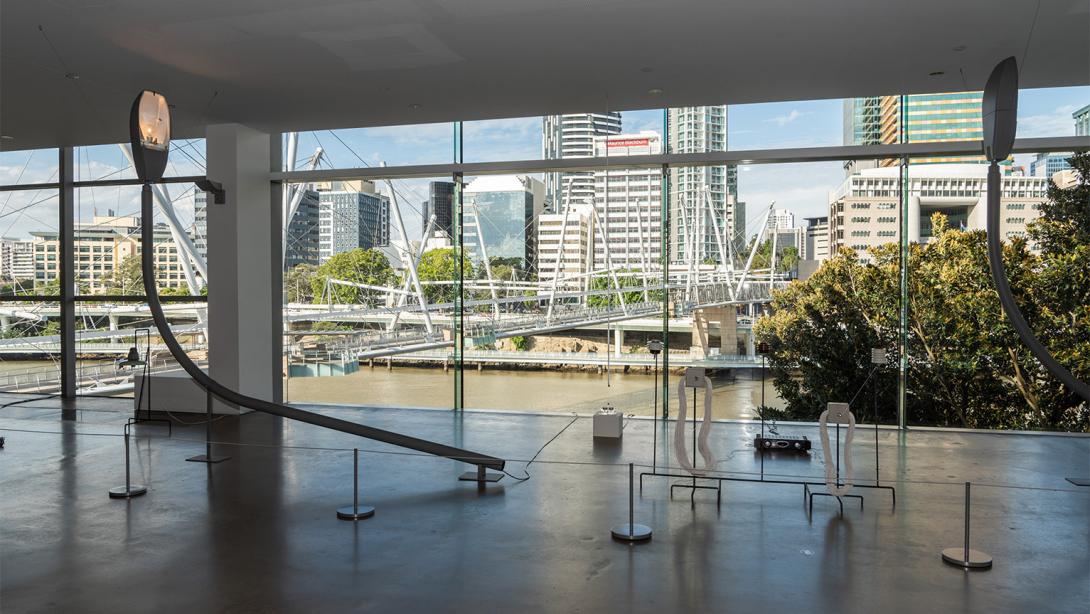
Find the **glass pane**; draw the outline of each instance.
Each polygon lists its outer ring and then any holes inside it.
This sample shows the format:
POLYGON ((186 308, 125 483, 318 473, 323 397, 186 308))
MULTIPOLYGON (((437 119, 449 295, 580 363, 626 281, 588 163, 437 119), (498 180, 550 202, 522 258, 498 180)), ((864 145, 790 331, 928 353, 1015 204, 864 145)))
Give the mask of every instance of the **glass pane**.
POLYGON ((313 168, 344 168, 413 165, 451 162, 453 152, 453 123, 436 123, 405 126, 395 126, 298 132, 294 153, 289 150, 292 142, 291 134, 284 136, 286 169, 307 170, 313 168))
POLYGON ((535 117, 472 121, 463 122, 463 153, 465 162, 478 162, 541 159, 543 155, 543 117, 535 117))
MULTIPOLYGON (((75 191, 75 236, 74 255, 78 294, 95 294, 140 296, 144 294, 140 270, 141 238, 140 186, 105 186, 80 188, 75 191)), ((205 252, 205 193, 197 191, 193 185, 153 185, 155 236, 155 260, 160 291, 164 295, 204 294, 205 252)))
POLYGON ((285 316, 287 377, 284 397, 291 402, 338 403, 451 409, 454 401, 452 348, 454 269, 451 234, 453 184, 446 178, 412 180, 331 182, 291 187, 287 202, 295 205, 285 238, 285 316))
MULTIPOLYGON (((158 335, 146 303, 110 303, 77 301, 76 306, 76 345, 78 394, 85 395, 133 397, 134 393, 134 378, 143 377, 146 363, 147 373, 158 376, 184 373, 158 335), (129 363, 131 348, 136 348, 139 362, 129 363)), ((207 367, 207 353, 206 302, 184 303, 172 302, 164 308, 172 330, 189 357, 200 366, 207 367)))
POLYGON ((60 392, 59 343, 59 304, 51 302, 0 302, 0 391, 7 392, 53 394, 60 392))
POLYGON ((1019 90, 1018 105, 1018 138, 1090 135, 1090 86, 1026 89, 1019 90))
MULTIPOLYGON (((726 140, 730 150, 743 150, 812 147, 841 145, 845 140, 843 127, 846 101, 839 99, 796 101, 730 105, 728 109, 729 126, 726 140)), ((681 124, 677 137, 683 147, 689 139, 699 138, 692 128, 701 126, 704 122, 681 124)))
MULTIPOLYGON (((466 247, 475 277, 467 286, 474 299, 467 307, 466 407, 514 411, 594 413, 608 404, 622 413, 650 414, 653 385, 645 342, 650 336, 661 337, 660 303, 646 282, 655 280, 661 242, 660 173, 659 169, 618 169, 563 176, 556 213, 546 210, 545 183, 537 177, 513 175, 471 178, 466 187, 464 216, 466 247), (586 191, 573 188, 575 183, 586 183, 586 191)), ((594 137, 592 156, 661 152, 661 137, 655 132, 594 137)))
MULTIPOLYGON (((840 162, 741 166, 739 174, 739 209, 733 261, 726 274, 732 280, 737 323, 736 342, 728 336, 725 344, 745 350, 748 367, 730 369, 715 393, 729 396, 727 416, 770 420, 816 421, 829 402, 853 403, 852 410, 859 422, 895 422, 897 374, 889 365, 898 341, 899 228, 897 168, 880 167, 875 160, 851 165, 840 162), (889 357, 874 364, 871 349, 884 350, 889 357)), ((694 314, 694 340, 704 323, 694 314)), ((709 338, 714 329, 714 312, 707 323, 709 338)))
POLYGON ((0 202, 4 203, 0 209, 0 296, 21 295, 58 295, 59 248, 56 239, 58 224, 58 190, 0 192, 0 202))
POLYGON ((58 182, 58 149, 42 149, 38 150, 0 151, 0 185, 17 185, 58 182))
MULTIPOLYGON (((1041 367, 1012 329, 996 295, 987 258, 986 165, 913 164, 909 167, 908 222, 911 246, 909 264, 909 357, 907 418, 911 424, 997 429, 1086 431, 1090 420, 1083 403, 1041 367)), ((1086 175, 1070 170, 1030 176, 1018 158, 1014 164, 1003 164, 998 233, 1004 245, 1004 260, 1015 297, 1034 332, 1059 360, 1085 381, 1087 373, 1080 359, 1090 345, 1087 335, 1086 305, 1090 304, 1090 283, 1086 278, 1087 265, 1080 260, 1090 245, 1086 175)), ((1077 159, 1062 155, 1061 160, 1079 166, 1077 159)), ((1082 172, 1090 170, 1082 155, 1082 172)))

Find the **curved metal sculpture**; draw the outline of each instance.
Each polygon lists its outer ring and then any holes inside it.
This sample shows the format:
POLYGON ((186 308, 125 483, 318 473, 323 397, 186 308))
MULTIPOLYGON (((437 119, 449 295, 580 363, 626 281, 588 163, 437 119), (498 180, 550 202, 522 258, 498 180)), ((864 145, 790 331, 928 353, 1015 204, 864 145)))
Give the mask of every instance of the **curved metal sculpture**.
POLYGON ((1012 151, 1017 125, 1018 71, 1016 59, 1009 56, 994 68, 985 87, 982 103, 983 126, 985 155, 990 162, 987 180, 987 249, 991 275, 1006 316, 1022 341, 1042 365, 1055 377, 1086 401, 1090 403, 1090 386, 1076 379, 1072 373, 1057 361, 1033 333, 1013 296, 1002 257, 1002 246, 1000 232, 1001 180, 998 163, 1008 157, 1012 151))
MULTIPOLYGON (((504 470, 505 460, 434 442, 359 424, 244 395, 221 384, 209 376, 190 360, 171 330, 164 314, 156 286, 153 256, 155 250, 146 248, 142 250, 142 272, 144 288, 151 313, 159 334, 180 366, 200 385, 224 401, 255 410, 359 436, 378 441, 492 469, 504 470)), ((151 186, 146 182, 142 187, 141 222, 141 238, 143 246, 152 246, 154 229, 151 186)))

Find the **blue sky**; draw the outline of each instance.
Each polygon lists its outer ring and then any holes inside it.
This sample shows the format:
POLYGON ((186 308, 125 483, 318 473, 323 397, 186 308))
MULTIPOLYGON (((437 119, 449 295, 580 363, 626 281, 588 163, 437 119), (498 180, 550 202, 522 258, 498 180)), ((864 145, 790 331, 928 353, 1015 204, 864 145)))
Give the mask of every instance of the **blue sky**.
MULTIPOLYGON (((453 130, 450 123, 313 132, 300 134, 299 159, 308 158, 319 145, 325 150, 325 167, 342 167, 444 163, 453 159, 453 130)), ((842 145, 842 100, 821 100, 737 105, 728 107, 728 147, 735 150, 842 145)), ((802 217, 827 213, 827 194, 845 179, 840 162, 744 166, 739 169, 739 198, 754 208, 762 208, 774 199, 778 207, 793 210, 800 225, 802 217)), ((464 124, 464 154, 467 162, 528 159, 541 157, 541 117, 531 117, 469 122, 464 124)), ((1019 103, 1019 137, 1074 135, 1071 112, 1090 103, 1090 86, 1021 91, 1019 103)), ((47 194, 17 193, 0 194, 0 236, 25 236, 33 229, 55 228, 56 202, 47 194)), ((56 173, 55 156, 49 152, 0 152, 0 183, 51 181, 56 173)), ((133 176, 116 145, 81 148, 77 154, 78 178, 119 177, 133 176)), ((123 213, 136 213, 138 193, 133 188, 80 190, 78 211, 81 219, 89 220, 94 209, 104 214, 107 208, 123 213)), ((426 197, 427 180, 395 182, 401 199, 410 236, 419 233, 419 205, 426 197)), ((198 173, 203 160, 203 144, 198 141, 181 148, 175 143, 171 173, 180 174, 198 173)), ((654 130, 662 133, 662 110, 622 112, 624 131, 654 130)), ((192 198, 174 187, 182 220, 192 219, 192 198)), ((1019 156, 1017 163, 1028 165, 1029 156, 1019 156)))

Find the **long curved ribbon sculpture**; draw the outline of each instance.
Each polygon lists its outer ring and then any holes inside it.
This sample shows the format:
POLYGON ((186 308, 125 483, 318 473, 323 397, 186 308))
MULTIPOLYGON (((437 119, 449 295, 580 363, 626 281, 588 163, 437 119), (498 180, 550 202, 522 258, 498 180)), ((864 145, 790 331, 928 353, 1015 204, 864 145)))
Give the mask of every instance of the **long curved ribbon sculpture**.
POLYGON ((1012 150, 1017 129, 1018 75, 1017 60, 1009 56, 994 68, 986 84, 982 101, 982 110, 985 154, 990 162, 987 179, 987 250, 991 276, 1005 314, 1021 340, 1042 365, 1055 377, 1084 400, 1090 403, 1090 385, 1077 379, 1068 369, 1058 362, 1037 338, 1025 319, 1012 293, 1003 260, 1000 227, 1001 189, 1002 183, 998 163, 1008 158, 1012 150))
POLYGON ((355 423, 244 395, 221 384, 209 376, 190 360, 171 330, 163 312, 156 284, 153 259, 154 229, 151 188, 149 183, 144 183, 142 191, 141 221, 142 259, 142 275, 147 301, 159 334, 180 366, 201 386, 224 401, 255 410, 351 434, 385 443, 492 469, 503 470, 506 462, 502 459, 355 423))
POLYGON ((844 459, 843 468, 844 480, 839 483, 836 461, 833 457, 828 430, 828 422, 830 409, 826 409, 819 417, 819 429, 822 446, 826 487, 830 494, 839 497, 848 493, 854 485, 851 449, 856 423, 853 412, 847 411, 848 427, 841 453, 844 459))
POLYGON ((675 425, 674 438, 675 456, 681 467, 694 475, 702 475, 705 471, 715 468, 716 459, 708 444, 708 440, 712 419, 711 407, 712 403, 712 385, 708 379, 704 379, 705 390, 704 403, 704 418, 698 434, 698 449, 704 462, 704 471, 696 469, 689 458, 686 444, 685 427, 687 410, 685 392, 686 386, 685 378, 679 378, 678 394, 679 408, 675 425))

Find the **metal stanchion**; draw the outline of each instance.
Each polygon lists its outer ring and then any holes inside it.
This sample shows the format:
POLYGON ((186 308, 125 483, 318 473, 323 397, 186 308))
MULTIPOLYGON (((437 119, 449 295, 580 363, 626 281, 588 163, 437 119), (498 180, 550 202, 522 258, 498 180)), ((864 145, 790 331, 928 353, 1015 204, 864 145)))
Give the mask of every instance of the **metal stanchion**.
POLYGON ((628 523, 617 526, 610 531, 613 538, 621 541, 632 542, 640 542, 650 540, 652 536, 652 531, 650 527, 640 524, 634 524, 634 465, 629 462, 629 516, 628 523))
POLYGON ((129 431, 130 425, 126 423, 124 433, 125 461, 125 485, 113 488, 109 490, 109 498, 130 498, 146 494, 147 489, 144 485, 131 485, 130 458, 130 435, 129 431))
POLYGON ((206 390, 206 397, 207 403, 206 408, 206 453, 185 459, 191 462, 201 462, 209 464, 219 463, 230 459, 229 456, 214 457, 212 453, 212 439, 213 407, 213 396, 210 390, 206 390))
POLYGON ((353 453, 354 469, 353 474, 354 478, 353 489, 353 504, 350 506, 342 507, 337 510, 337 518, 344 520, 358 520, 368 518, 374 515, 376 508, 369 506, 360 506, 358 495, 359 491, 358 458, 358 448, 354 448, 353 453))
POLYGON ((970 548, 970 505, 971 483, 965 482, 964 541, 963 547, 955 547, 944 549, 941 554, 945 563, 967 569, 988 569, 992 567, 993 560, 990 555, 970 548))

